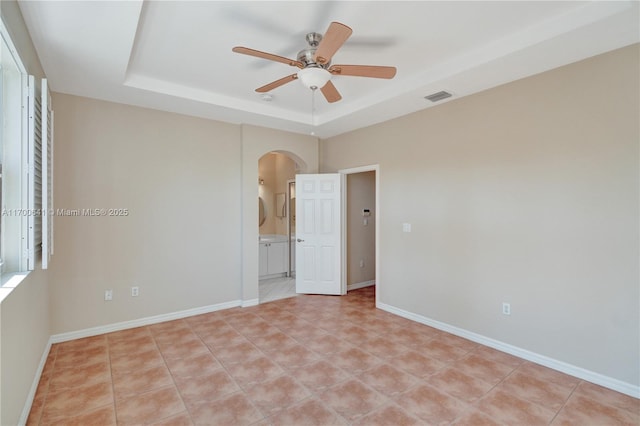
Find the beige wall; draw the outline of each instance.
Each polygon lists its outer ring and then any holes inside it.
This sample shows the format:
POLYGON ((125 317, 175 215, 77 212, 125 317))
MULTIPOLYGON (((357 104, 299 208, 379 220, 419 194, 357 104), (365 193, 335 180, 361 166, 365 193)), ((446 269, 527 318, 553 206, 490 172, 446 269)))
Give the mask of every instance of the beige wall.
POLYGON ((241 159, 240 128, 234 125, 67 95, 53 94, 56 111, 55 138, 55 207, 59 209, 126 208, 130 213, 125 217, 55 217, 55 261, 53 265, 54 281, 51 288, 52 334, 61 333, 232 301, 240 299, 241 159), (104 289, 114 289, 113 302, 104 302, 104 289), (130 297, 130 286, 140 286, 140 297, 130 297))
POLYGON ((376 215, 375 184, 375 170, 366 172, 347 174, 347 285, 363 283, 375 280, 375 221, 376 215), (368 225, 364 225, 363 209, 370 209, 371 216, 367 217, 368 225), (359 266, 362 259, 364 266, 359 266))
POLYGON ((635 45, 361 130, 320 142, 322 171, 329 172, 366 164, 380 164, 380 257, 379 296, 382 303, 430 318, 637 386, 639 382, 639 210, 639 46, 635 45), (512 316, 501 315, 501 302, 511 302, 512 316), (402 223, 412 223, 412 233, 402 233, 402 223))
MULTIPOLYGON (((47 346, 50 333, 49 284, 51 275, 48 271, 36 270, 28 275, 0 304, 0 425, 13 425, 18 423, 30 390, 36 375, 41 358, 47 346)), ((27 71, 38 78, 45 77, 16 1, 4 0, 0 2, 0 13, 27 71)))
POLYGON ((24 408, 27 397, 36 377, 39 364, 44 354, 50 336, 49 319, 50 312, 48 299, 50 282, 47 271, 37 269, 30 274, 2 303, 0 307, 1 339, 1 397, 2 416, 0 424, 5 425, 13 425, 17 424, 24 408))

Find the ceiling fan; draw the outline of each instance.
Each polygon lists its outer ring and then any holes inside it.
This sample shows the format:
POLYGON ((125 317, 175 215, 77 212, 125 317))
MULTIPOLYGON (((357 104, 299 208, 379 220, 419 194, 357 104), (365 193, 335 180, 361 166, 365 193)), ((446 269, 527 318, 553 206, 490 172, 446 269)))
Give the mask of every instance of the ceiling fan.
POLYGON ((352 34, 352 29, 345 25, 338 22, 332 22, 324 35, 313 32, 306 34, 306 40, 309 46, 298 53, 296 60, 240 46, 232 48, 233 52, 244 54, 283 63, 300 69, 298 72, 277 80, 258 88, 256 92, 263 93, 268 92, 294 80, 299 79, 304 86, 313 90, 319 89, 330 104, 343 98, 331 81, 332 76, 353 76, 392 79, 396 73, 396 67, 361 65, 331 65, 331 58, 352 34))

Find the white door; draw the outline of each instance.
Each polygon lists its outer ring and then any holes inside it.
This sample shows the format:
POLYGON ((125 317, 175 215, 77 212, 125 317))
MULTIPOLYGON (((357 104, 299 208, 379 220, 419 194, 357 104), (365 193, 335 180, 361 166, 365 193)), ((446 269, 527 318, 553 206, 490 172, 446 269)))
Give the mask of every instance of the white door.
POLYGON ((341 275, 341 174, 304 174, 296 176, 296 293, 337 295, 345 294, 346 286, 342 286, 341 275))

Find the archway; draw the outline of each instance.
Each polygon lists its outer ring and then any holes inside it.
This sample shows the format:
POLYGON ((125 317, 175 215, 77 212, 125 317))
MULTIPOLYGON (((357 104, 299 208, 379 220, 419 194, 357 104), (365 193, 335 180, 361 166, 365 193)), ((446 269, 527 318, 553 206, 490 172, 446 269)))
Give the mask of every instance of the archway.
POLYGON ((252 126, 244 125, 242 129, 242 155, 243 159, 242 182, 242 283, 240 298, 241 306, 251 306, 259 303, 258 271, 259 259, 259 244, 258 207, 259 187, 258 163, 260 158, 269 153, 281 153, 292 159, 298 166, 298 173, 318 173, 318 139, 311 136, 252 126))
POLYGON ((259 303, 295 296, 295 281, 291 273, 295 268, 295 245, 291 242, 292 234, 291 229, 294 225, 290 200, 290 193, 296 174, 304 171, 289 152, 278 152, 272 151, 262 156, 258 161, 258 184, 259 204, 264 215, 258 217, 259 229, 258 275, 259 303))

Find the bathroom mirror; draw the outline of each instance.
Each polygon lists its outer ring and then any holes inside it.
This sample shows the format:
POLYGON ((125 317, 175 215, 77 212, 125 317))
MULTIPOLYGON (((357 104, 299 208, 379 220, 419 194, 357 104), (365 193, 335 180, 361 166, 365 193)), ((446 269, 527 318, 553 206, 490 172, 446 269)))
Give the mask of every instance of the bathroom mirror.
POLYGON ((259 226, 263 225, 266 219, 266 210, 265 206, 264 201, 261 196, 260 198, 259 196, 259 226))
POLYGON ((276 196, 276 216, 279 217, 285 217, 286 215, 286 202, 285 193, 277 193, 276 196))

